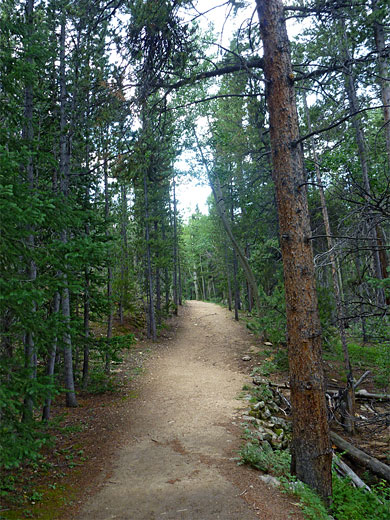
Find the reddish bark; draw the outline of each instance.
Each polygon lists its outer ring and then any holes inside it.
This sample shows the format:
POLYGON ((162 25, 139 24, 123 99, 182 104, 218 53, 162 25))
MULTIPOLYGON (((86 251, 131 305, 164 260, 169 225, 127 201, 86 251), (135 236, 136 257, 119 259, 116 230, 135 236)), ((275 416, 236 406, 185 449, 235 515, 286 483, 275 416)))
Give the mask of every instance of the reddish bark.
POLYGON ((304 176, 302 150, 296 143, 299 137, 298 123, 289 44, 283 12, 283 3, 279 0, 256 0, 264 49, 264 69, 266 84, 266 95, 269 113, 273 171, 277 200, 285 283, 291 393, 293 412, 292 469, 298 478, 313 488, 327 501, 331 495, 331 451, 326 409, 321 351, 321 330, 318 314, 313 255, 310 238, 311 232, 304 176))

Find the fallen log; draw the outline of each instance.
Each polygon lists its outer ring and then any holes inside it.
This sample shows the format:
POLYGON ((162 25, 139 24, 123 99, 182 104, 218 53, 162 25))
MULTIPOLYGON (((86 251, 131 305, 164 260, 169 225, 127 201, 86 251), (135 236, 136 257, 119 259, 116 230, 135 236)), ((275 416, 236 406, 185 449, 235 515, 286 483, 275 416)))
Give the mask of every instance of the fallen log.
MULTIPOLYGON (((362 389, 356 392, 355 393, 355 398, 362 399, 368 399, 386 401, 390 401, 390 394, 371 393, 364 389, 362 389)), ((327 389, 326 392, 329 396, 335 397, 339 396, 342 391, 342 389, 338 390, 331 389, 327 389)))
POLYGON ((357 448, 334 432, 330 432, 331 440, 341 451, 346 452, 346 456, 357 462, 371 471, 375 474, 384 479, 390 482, 390 467, 377 459, 367 454, 361 450, 357 448))
POLYGON ((371 492, 370 487, 362 480, 360 478, 348 465, 337 456, 333 454, 333 460, 335 465, 336 465, 342 476, 346 476, 350 478, 353 483, 356 487, 364 489, 371 492))
POLYGON ((371 393, 365 390, 366 389, 361 389, 355 393, 355 396, 359 398, 365 399, 375 399, 385 401, 390 401, 390 394, 385 394, 371 393))
POLYGON ((353 387, 355 391, 357 387, 371 374, 371 372, 370 370, 366 370, 368 371, 364 372, 362 376, 355 382, 353 386, 353 387))

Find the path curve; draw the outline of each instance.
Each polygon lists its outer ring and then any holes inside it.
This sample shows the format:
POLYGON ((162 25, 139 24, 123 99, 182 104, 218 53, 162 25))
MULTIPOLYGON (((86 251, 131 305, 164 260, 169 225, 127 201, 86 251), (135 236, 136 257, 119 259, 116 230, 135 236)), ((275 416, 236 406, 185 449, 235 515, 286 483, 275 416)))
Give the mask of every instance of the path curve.
MULTIPOLYGON (((250 520, 262 518, 266 520, 285 520, 293 508, 275 491, 263 486, 264 497, 263 508, 247 502, 249 493, 237 476, 237 465, 232 459, 236 454, 238 428, 234 429, 245 404, 236 398, 248 378, 237 370, 237 361, 250 345, 250 335, 233 320, 230 313, 215 304, 191 301, 182 310, 175 336, 166 347, 156 351, 149 364, 123 447, 119 449, 110 476, 97 493, 91 496, 77 517, 81 520, 250 520)), ((249 477, 259 480, 253 471, 249 477)), ((291 518, 300 517, 293 512, 291 518)))

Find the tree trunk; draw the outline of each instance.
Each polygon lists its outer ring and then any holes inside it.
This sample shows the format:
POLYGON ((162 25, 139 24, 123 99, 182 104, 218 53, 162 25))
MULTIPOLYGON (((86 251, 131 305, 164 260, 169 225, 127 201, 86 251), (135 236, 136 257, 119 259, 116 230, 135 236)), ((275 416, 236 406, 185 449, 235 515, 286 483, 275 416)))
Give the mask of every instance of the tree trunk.
MULTIPOLYGON (((57 346, 57 336, 53 340, 52 348, 49 357, 47 365, 47 370, 46 372, 52 384, 54 381, 54 376, 56 356, 57 346)), ((45 399, 45 403, 43 408, 42 417, 42 421, 49 421, 50 417, 51 407, 52 398, 50 396, 45 399)), ((54 306, 53 313, 57 316, 60 310, 60 295, 58 291, 54 297, 54 306)))
POLYGON ((226 276, 227 280, 228 298, 228 307, 229 311, 232 311, 232 295, 231 284, 230 273, 228 257, 228 251, 227 247, 226 242, 224 242, 225 260, 226 276))
POLYGON ((389 63, 388 46, 386 49, 386 44, 384 28, 378 8, 382 5, 378 0, 372 0, 372 7, 374 16, 374 20, 373 24, 375 41, 378 59, 379 82, 381 90, 381 95, 383 106, 384 124, 383 128, 385 135, 388 168, 390 169, 390 79, 390 70, 389 63))
MULTIPOLYGON (((66 86, 65 57, 66 31, 66 22, 65 13, 63 12, 61 17, 60 42, 60 179, 61 191, 64 197, 67 198, 69 186, 69 175, 70 153, 67 140, 66 123, 66 103, 67 99, 66 86)), ((66 406, 73 407, 77 406, 74 384, 72 349, 72 341, 70 331, 70 298, 68 284, 67 274, 63 272, 63 288, 61 298, 61 302, 62 312, 65 324, 65 330, 63 339, 64 345, 64 360, 65 378, 66 400, 66 406)), ((67 242, 67 230, 63 229, 61 233, 61 240, 65 245, 67 242)))
POLYGON ((143 180, 144 184, 145 225, 146 254, 146 270, 148 294, 148 306, 149 328, 149 337, 151 337, 153 341, 156 341, 157 337, 155 315, 153 292, 153 277, 151 261, 150 230, 149 229, 150 224, 149 221, 148 188, 147 183, 147 174, 145 171, 143 180))
POLYGON ((127 229, 128 218, 127 211, 127 195, 126 186, 122 180, 121 187, 121 247, 122 251, 121 266, 121 286, 120 293, 119 312, 119 316, 120 324, 123 325, 124 321, 124 303, 128 286, 128 252, 127 229))
POLYGON ((175 178, 173 178, 173 230, 174 234, 173 239, 173 292, 174 310, 174 314, 177 315, 178 313, 178 283, 177 279, 178 259, 178 252, 177 229, 177 212, 176 189, 175 178))
POLYGON ((330 444, 321 353, 321 331, 318 313, 313 254, 311 243, 311 232, 305 184, 302 149, 294 143, 299 137, 298 123, 289 44, 281 0, 256 0, 264 51, 264 68, 266 84, 266 97, 269 111, 273 174, 276 190, 285 284, 293 431, 292 446, 292 471, 301 480, 316 490, 325 501, 329 502, 332 493, 331 470, 332 452, 330 444))
MULTIPOLYGON (((355 136, 361 168, 364 192, 368 205, 370 204, 371 187, 369 176, 369 170, 366 143, 359 115, 352 115, 352 122, 355 132, 355 136)), ((369 228, 369 234, 372 239, 372 250, 374 269, 374 276, 381 281, 382 278, 382 270, 381 261, 379 253, 378 240, 375 219, 369 207, 367 213, 369 228)), ((346 90, 351 114, 355 114, 359 109, 359 105, 356 90, 354 77, 351 65, 348 65, 344 74, 346 90)), ((343 57, 348 63, 352 62, 348 46, 345 23, 342 19, 341 28, 344 40, 343 43, 343 57)), ((377 301, 379 306, 385 306, 385 297, 383 288, 377 289, 377 301)))
POLYGON ((235 252, 233 250, 233 270, 234 292, 234 310, 235 320, 239 322, 239 313, 238 313, 240 306, 240 296, 238 280, 238 267, 237 256, 235 252))
POLYGON ((195 263, 194 262, 193 271, 193 279, 194 283, 195 299, 198 300, 199 300, 199 293, 197 277, 197 272, 195 263))
MULTIPOLYGON (((112 289, 113 277, 110 251, 107 261, 107 299, 108 305, 107 328, 106 338, 107 340, 107 350, 105 358, 105 371, 108 375, 110 371, 111 361, 111 356, 109 352, 113 326, 113 314, 112 289)), ((105 207, 106 236, 108 240, 110 237, 110 232, 108 223, 110 210, 109 205, 108 178, 107 149, 103 149, 104 157, 103 161, 104 177, 104 185, 105 207)))
MULTIPOLYGON (((27 180, 31 195, 33 195, 35 189, 34 184, 33 144, 34 135, 33 120, 33 85, 31 77, 27 77, 25 86, 24 115, 25 120, 23 128, 23 138, 29 151, 26 168, 27 180)), ((33 36, 34 28, 33 11, 34 13, 34 0, 27 0, 25 8, 26 42, 24 42, 25 52, 25 59, 31 67, 33 63, 33 57, 32 53, 33 43, 31 40, 33 36)), ((24 336, 25 366, 29 373, 28 377, 32 380, 36 378, 36 358, 34 338, 32 330, 27 330, 24 336)), ((24 398, 23 422, 31 421, 33 417, 33 400, 30 394, 24 398)), ((27 270, 27 276, 30 283, 33 284, 37 277, 37 269, 34 260, 30 258, 27 270)), ((27 245, 31 254, 33 254, 35 243, 33 228, 27 239, 27 245)), ((33 302, 30 311, 33 315, 36 313, 36 303, 33 302)))

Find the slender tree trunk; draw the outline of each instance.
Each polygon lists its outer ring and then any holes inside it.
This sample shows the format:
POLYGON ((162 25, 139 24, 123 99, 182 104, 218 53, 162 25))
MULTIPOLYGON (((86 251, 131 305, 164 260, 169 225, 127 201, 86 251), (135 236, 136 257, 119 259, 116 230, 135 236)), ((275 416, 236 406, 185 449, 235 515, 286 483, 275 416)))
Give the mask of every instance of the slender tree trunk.
MULTIPOLYGON (((113 315, 112 288, 113 276, 111 258, 110 252, 107 261, 107 299, 108 305, 107 328, 106 336, 107 342, 107 350, 105 358, 105 372, 110 373, 111 357, 109 352, 113 326, 113 315)), ((110 214, 109 200, 108 179, 107 149, 103 149, 104 157, 103 161, 104 177, 104 185, 105 207, 106 236, 108 240, 110 236, 109 224, 108 222, 110 214)))
POLYGON ((318 311, 310 224, 304 174, 302 149, 294 143, 299 138, 298 119, 296 107, 289 43, 281 0, 256 0, 264 51, 264 69, 266 84, 266 97, 269 111, 273 174, 276 191, 285 282, 290 377, 293 432, 292 445, 292 471, 301 480, 313 488, 329 503, 332 493, 331 469, 332 455, 328 426, 321 352, 321 331, 318 311))
POLYGON ((227 281, 228 297, 228 305, 229 311, 232 311, 232 294, 231 283, 230 272, 228 255, 228 251, 227 246, 225 241, 224 243, 225 261, 226 277, 227 281))
POLYGON ((149 208, 148 197, 147 174, 145 170, 143 181, 144 185, 144 193, 145 215, 145 229, 146 251, 146 270, 148 293, 148 306, 149 328, 149 334, 153 341, 156 341, 157 337, 155 316, 153 286, 153 277, 151 261, 150 230, 149 229, 150 224, 149 221, 149 208))
POLYGON ((238 280, 238 265, 237 256, 234 250, 233 253, 233 271, 234 293, 234 312, 235 320, 239 322, 239 313, 238 313, 240 306, 240 296, 238 280))
POLYGON ((178 261, 178 252, 177 229, 177 212, 176 189, 175 178, 173 178, 173 230, 174 234, 173 239, 173 292, 174 310, 174 314, 177 315, 178 313, 178 283, 177 279, 178 261))
POLYGON ((179 288, 179 306, 182 306, 182 277, 181 270, 180 251, 178 247, 178 270, 179 288))
MULTIPOLYGON (((66 201, 68 196, 69 184, 69 176, 70 152, 67 141, 66 122, 66 104, 67 100, 66 83, 65 60, 66 24, 65 14, 63 11, 62 15, 60 33, 60 181, 61 191, 66 201)), ((63 339, 64 345, 64 363, 65 375, 66 405, 69 407, 76 407, 77 403, 74 385, 72 350, 72 341, 70 331, 70 299, 67 274, 63 272, 63 288, 61 298, 61 302, 62 312, 65 324, 65 330, 63 339)), ((63 244, 67 244, 67 229, 61 230, 61 240, 63 244)))
POLYGON ((246 278, 251 286, 256 304, 258 316, 260 313, 260 309, 261 305, 256 281, 248 261, 233 234, 226 212, 223 195, 218 176, 215 172, 214 175, 214 182, 213 180, 207 163, 196 135, 195 135, 199 151, 201 155, 203 164, 206 170, 216 205, 217 211, 221 219, 224 228, 230 240, 242 267, 246 278))
POLYGON ((90 316, 90 282, 89 269, 90 268, 86 267, 84 275, 85 276, 84 287, 84 315, 83 319, 84 325, 84 336, 85 342, 83 352, 82 384, 82 388, 85 390, 87 388, 89 380, 89 344, 90 328, 89 324, 90 316))
MULTIPOLYGON (((23 138, 29 151, 26 169, 28 186, 32 196, 35 190, 33 155, 33 141, 34 137, 33 118, 33 84, 31 78, 26 78, 24 108, 24 117, 23 138)), ((32 39, 34 31, 34 0, 27 0, 25 7, 26 42, 24 44, 27 63, 32 67, 33 61, 32 51, 33 45, 32 39)), ((28 377, 32 380, 36 378, 36 358, 34 336, 32 330, 27 330, 24 336, 25 366, 28 371, 28 377)), ((30 394, 24 398, 23 422, 31 421, 33 416, 33 400, 30 394)), ((34 260, 30 258, 27 270, 27 275, 30 283, 33 285, 37 277, 37 268, 34 260)), ((35 243, 33 228, 27 239, 27 245, 31 254, 33 254, 35 243)), ((34 315, 36 312, 36 303, 33 302, 30 312, 34 315)), ((32 74, 31 70, 28 74, 32 74)))
POLYGON ((199 292, 198 288, 197 273, 196 266, 194 262, 193 273, 194 286, 195 294, 195 299, 198 300, 199 300, 199 292))
MULTIPOLYGON (((159 262, 159 252, 157 249, 156 254, 156 317, 157 325, 161 325, 161 286, 159 262)), ((158 234, 158 223, 155 219, 154 224, 154 229, 155 235, 157 238, 158 234)))
POLYGON ((380 84, 383 107, 384 124, 383 129, 385 136, 388 168, 390 169, 390 71, 388 49, 388 45, 386 49, 386 44, 384 28, 379 10, 382 5, 380 1, 376 0, 372 0, 372 6, 374 17, 373 28, 374 26, 374 34, 378 59, 379 84, 380 84))
POLYGON ((127 206, 127 189, 123 181, 121 184, 121 245, 122 252, 121 263, 121 286, 120 293, 119 312, 119 316, 120 324, 123 325, 124 321, 124 303, 128 286, 128 277, 129 273, 128 264, 128 251, 127 228, 128 221, 127 206))
MULTIPOLYGON (((49 378, 52 385, 54 381, 54 375, 56 358, 57 346, 57 336, 53 339, 52 348, 48 360, 46 373, 49 378)), ((50 417, 52 398, 50 396, 45 399, 45 403, 43 408, 42 417, 42 421, 49 421, 50 417)), ((58 291, 54 297, 53 315, 58 316, 60 309, 60 295, 58 291)))
MULTIPOLYGON (((353 115, 352 122, 355 132, 355 136, 361 168, 365 197, 368 204, 370 203, 371 187, 369 177, 369 169, 366 143, 359 115, 353 115)), ((372 211, 368 208, 368 221, 370 229, 369 234, 372 239, 372 251, 375 277, 382 280, 382 270, 378 244, 377 227, 372 211)), ((345 85, 351 114, 354 114, 360 109, 356 92, 355 81, 351 64, 346 68, 345 75, 345 85)), ((346 30, 344 21, 342 21, 341 28, 344 39, 343 46, 344 59, 348 62, 352 62, 351 57, 348 47, 348 43, 346 35, 346 30)), ((384 290, 380 288, 377 291, 377 301, 379 306, 385 306, 385 301, 384 290)))
MULTIPOLYGON (((346 407, 344 421, 344 426, 351 435, 355 432, 355 424, 354 420, 355 414, 355 407, 354 384, 352 367, 350 360, 345 329, 345 311, 340 289, 339 279, 341 279, 341 275, 337 259, 334 253, 334 245, 323 185, 321 175, 318 158, 314 144, 313 139, 310 139, 310 142, 315 169, 316 181, 320 195, 321 207, 330 259, 332 279, 336 306, 337 323, 344 356, 344 364, 347 375, 346 402, 345 403, 346 407)), ((305 91, 303 89, 303 100, 309 133, 312 133, 310 114, 308 109, 305 91)))

